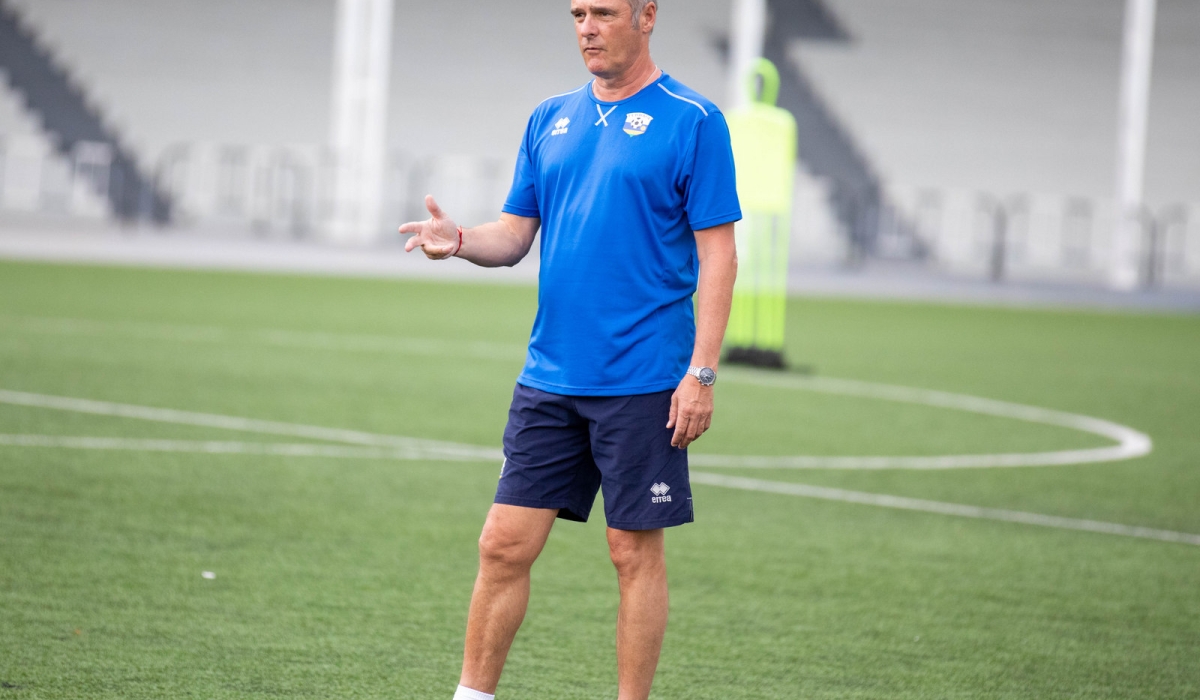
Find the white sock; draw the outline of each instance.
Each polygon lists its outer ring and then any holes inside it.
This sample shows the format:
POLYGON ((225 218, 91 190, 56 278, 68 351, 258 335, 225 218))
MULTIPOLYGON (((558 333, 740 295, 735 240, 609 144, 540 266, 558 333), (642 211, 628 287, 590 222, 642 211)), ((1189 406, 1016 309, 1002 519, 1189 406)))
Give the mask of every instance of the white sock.
POLYGON ((455 694, 453 700, 494 700, 495 696, 478 691, 459 685, 455 694))

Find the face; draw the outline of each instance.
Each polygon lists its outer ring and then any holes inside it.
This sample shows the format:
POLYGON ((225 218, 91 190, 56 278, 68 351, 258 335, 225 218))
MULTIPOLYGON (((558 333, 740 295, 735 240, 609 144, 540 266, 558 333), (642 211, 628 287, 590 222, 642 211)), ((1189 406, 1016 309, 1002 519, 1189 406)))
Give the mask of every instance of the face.
POLYGON ((587 69, 596 76, 608 79, 617 78, 632 67, 639 59, 649 52, 649 39, 656 17, 656 6, 652 4, 647 5, 638 27, 634 27, 632 10, 627 0, 572 0, 571 11, 574 18, 579 46, 587 69))

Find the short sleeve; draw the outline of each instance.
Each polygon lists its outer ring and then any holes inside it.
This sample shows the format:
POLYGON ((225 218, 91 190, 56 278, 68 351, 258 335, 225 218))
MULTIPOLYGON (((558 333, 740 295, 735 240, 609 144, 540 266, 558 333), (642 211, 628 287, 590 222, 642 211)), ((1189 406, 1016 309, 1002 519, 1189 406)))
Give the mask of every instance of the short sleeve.
POLYGON ((536 172, 533 159, 532 139, 536 114, 529 121, 516 162, 513 182, 508 196, 502 209, 506 213, 529 218, 540 218, 540 211, 537 198, 536 185, 536 172))
POLYGON ((684 206, 691 229, 697 231, 740 220, 742 216, 736 189, 736 174, 729 130, 723 115, 713 110, 697 126, 692 152, 685 162, 681 183, 684 195, 684 206))

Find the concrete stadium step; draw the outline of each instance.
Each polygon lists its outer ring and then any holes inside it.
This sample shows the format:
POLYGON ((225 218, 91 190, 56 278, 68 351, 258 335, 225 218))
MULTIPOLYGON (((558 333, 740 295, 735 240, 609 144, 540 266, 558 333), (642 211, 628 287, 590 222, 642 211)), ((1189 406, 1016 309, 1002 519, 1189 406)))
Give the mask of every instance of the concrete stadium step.
POLYGON ((55 59, 14 7, 0 0, 0 64, 11 88, 20 93, 27 108, 36 114, 56 150, 64 156, 79 159, 81 149, 92 154, 91 160, 102 165, 103 175, 94 179, 93 186, 110 201, 113 213, 119 218, 129 219, 144 215, 164 224, 170 217, 170 201, 155 186, 151 177, 142 172, 135 156, 125 145, 84 89, 55 59))

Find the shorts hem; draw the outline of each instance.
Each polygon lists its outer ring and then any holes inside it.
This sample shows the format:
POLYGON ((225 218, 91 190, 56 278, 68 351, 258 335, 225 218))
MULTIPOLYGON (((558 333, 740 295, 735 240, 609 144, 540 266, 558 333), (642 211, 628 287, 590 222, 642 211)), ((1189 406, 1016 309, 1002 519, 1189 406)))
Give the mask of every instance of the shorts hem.
POLYGON ((565 519, 581 522, 586 522, 591 511, 577 508, 571 504, 560 501, 550 501, 497 495, 494 499, 493 503, 520 507, 553 510, 557 510, 561 513, 565 512, 572 516, 565 519))
POLYGON ((638 531, 651 530, 674 527, 690 524, 694 522, 694 516, 690 516, 677 517, 651 521, 608 521, 607 526, 613 529, 628 531, 638 531))

